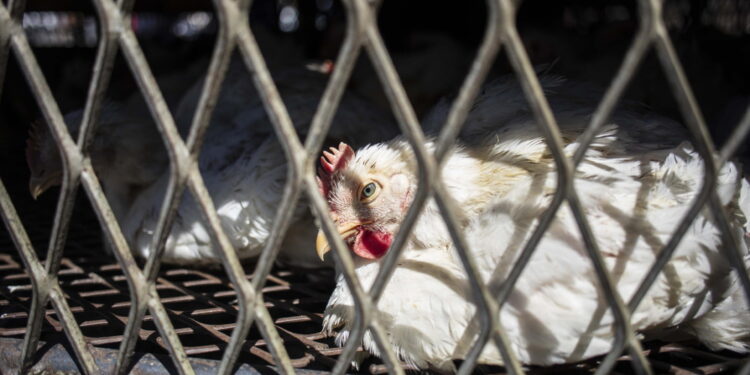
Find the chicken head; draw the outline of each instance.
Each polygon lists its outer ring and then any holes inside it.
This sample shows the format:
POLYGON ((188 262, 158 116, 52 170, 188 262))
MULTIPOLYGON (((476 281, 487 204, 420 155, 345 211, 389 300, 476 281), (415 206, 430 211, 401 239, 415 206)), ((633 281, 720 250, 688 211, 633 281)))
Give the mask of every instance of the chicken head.
MULTIPOLYGON (((329 151, 324 151, 318 171, 318 184, 329 205, 330 213, 339 233, 353 252, 358 256, 366 260, 376 260, 385 255, 411 202, 414 189, 413 175, 401 156, 397 152, 383 153, 373 152, 372 147, 366 147, 356 154, 348 144, 342 143, 336 148, 331 147, 329 151)), ((316 242, 316 250, 321 259, 330 251, 330 246, 322 230, 318 234, 316 242)))

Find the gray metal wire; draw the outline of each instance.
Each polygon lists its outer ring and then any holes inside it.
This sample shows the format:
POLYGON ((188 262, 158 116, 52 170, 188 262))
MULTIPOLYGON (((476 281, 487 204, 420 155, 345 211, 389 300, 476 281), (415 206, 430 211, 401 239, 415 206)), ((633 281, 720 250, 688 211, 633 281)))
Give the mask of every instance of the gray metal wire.
MULTIPOLYGON (((70 309, 56 280, 56 273, 64 244, 73 203, 74 195, 73 191, 77 185, 81 172, 81 156, 73 151, 75 147, 65 127, 59 110, 45 81, 23 32, 17 22, 25 4, 21 0, 9 4, 10 11, 0 4, 0 18, 5 19, 3 34, 9 35, 9 43, 4 46, 13 50, 30 85, 33 94, 38 102, 47 121, 51 124, 53 136, 61 147, 64 168, 63 189, 59 199, 46 262, 43 268, 30 245, 28 238, 20 226, 12 226, 13 236, 25 264, 34 277, 32 306, 27 327, 28 334, 24 337, 23 362, 24 369, 30 364, 38 342, 44 307, 50 300, 57 313, 61 315, 66 334, 84 369, 88 372, 94 372, 96 367, 90 354, 86 348, 80 329, 73 318, 70 309)), ((19 222, 16 212, 9 212, 4 208, 11 203, 3 187, 3 211, 3 217, 6 222, 19 222)), ((5 66, 1 68, 4 74, 5 66)))
POLYGON ((598 374, 609 373, 624 350, 629 350, 637 373, 653 373, 628 319, 668 261, 696 214, 708 205, 725 239, 727 257, 736 270, 750 302, 750 282, 739 251, 738 241, 715 192, 716 174, 750 131, 750 108, 718 157, 663 23, 660 0, 639 0, 640 27, 622 65, 595 112, 572 158, 565 156, 558 127, 518 35, 514 17, 521 1, 487 0, 487 27, 481 47, 442 128, 433 155, 425 148, 425 138, 378 30, 376 19, 380 1, 346 0, 347 28, 344 43, 304 143, 300 141, 248 24, 249 0, 214 0, 219 26, 218 38, 187 141, 183 141, 129 24, 133 0, 93 0, 102 31, 78 141, 72 140, 19 23, 26 2, 22 0, 0 6, 0 90, 2 86, 9 51, 13 51, 60 149, 64 175, 46 260, 40 262, 1 180, 0 212, 32 281, 32 301, 23 348, 23 369, 28 369, 36 352, 45 306, 51 301, 83 371, 91 375, 99 372, 57 280, 57 275, 78 187, 82 184, 127 280, 132 304, 115 367, 118 374, 126 373, 144 317, 149 310, 180 374, 195 373, 154 286, 164 247, 185 187, 196 201, 239 301, 236 326, 223 355, 219 374, 230 374, 252 324, 256 322, 279 368, 286 373, 295 373, 261 293, 301 195, 305 193, 328 239, 354 301, 356 313, 349 338, 332 372, 345 373, 365 332, 370 330, 390 372, 405 373, 374 310, 391 276, 420 211, 431 197, 436 201, 467 273, 480 324, 480 333, 458 372, 464 374, 472 372, 484 347, 493 340, 511 374, 525 373, 510 346, 498 314, 562 203, 567 202, 573 212, 609 308, 615 320, 616 342, 597 370, 598 374), (649 48, 655 48, 705 167, 702 187, 694 202, 627 305, 622 300, 603 261, 576 192, 572 178, 593 138, 607 119, 649 48), (557 167, 557 191, 500 289, 494 292, 480 279, 457 219, 461 212, 441 182, 440 167, 462 125, 502 44, 506 51, 557 167), (418 166, 418 187, 412 204, 372 286, 366 293, 355 273, 352 257, 329 217, 327 203, 316 187, 314 165, 355 63, 363 48, 373 65, 404 135, 413 149, 418 166), (287 181, 268 242, 264 247, 250 283, 222 227, 197 165, 203 140, 231 55, 238 49, 250 73, 288 161, 287 181), (88 155, 104 93, 108 87, 117 50, 122 52, 154 119, 170 159, 170 179, 145 268, 138 267, 101 188, 88 155))

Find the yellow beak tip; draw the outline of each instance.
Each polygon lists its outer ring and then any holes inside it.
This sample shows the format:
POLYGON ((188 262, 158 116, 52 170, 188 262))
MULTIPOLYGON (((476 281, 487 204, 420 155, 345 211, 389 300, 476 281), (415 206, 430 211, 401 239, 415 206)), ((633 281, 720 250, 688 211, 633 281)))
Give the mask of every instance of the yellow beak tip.
MULTIPOLYGON (((330 245, 323 231, 319 230, 316 240, 316 251, 320 259, 324 261, 325 254, 329 252, 331 249, 330 245)), ((348 223, 345 223, 338 226, 339 235, 344 239, 348 238, 356 234, 359 227, 364 223, 360 222, 352 222, 348 223)))
POLYGON ((316 240, 316 253, 323 262, 325 259, 325 254, 330 251, 330 247, 323 231, 319 231, 316 240))
POLYGON ((30 191, 32 199, 37 200, 37 198, 41 195, 42 191, 40 189, 36 188, 32 189, 30 190, 32 191, 30 191))

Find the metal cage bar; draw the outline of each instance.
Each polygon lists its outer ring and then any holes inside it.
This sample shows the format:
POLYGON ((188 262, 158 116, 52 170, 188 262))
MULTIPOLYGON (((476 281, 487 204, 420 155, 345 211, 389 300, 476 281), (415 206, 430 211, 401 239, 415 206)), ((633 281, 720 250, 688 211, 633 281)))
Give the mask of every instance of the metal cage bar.
MULTIPOLYGON (((638 0, 640 28, 620 68, 591 119, 572 158, 564 155, 561 134, 519 37, 515 19, 520 0, 487 0, 487 26, 481 47, 449 113, 432 153, 427 150, 425 137, 383 41, 376 20, 381 1, 343 0, 347 15, 347 34, 304 143, 300 140, 253 35, 247 18, 250 0, 213 0, 219 22, 218 37, 187 141, 183 141, 130 25, 131 0, 93 0, 100 23, 100 40, 78 141, 74 143, 18 21, 26 4, 23 0, 0 6, 0 90, 3 82, 8 55, 12 50, 51 129, 62 156, 64 176, 45 264, 38 259, 5 187, 0 180, 0 212, 32 281, 32 301, 23 348, 23 369, 30 368, 38 344, 45 306, 51 301, 83 371, 90 374, 100 373, 57 279, 76 194, 82 184, 128 282, 131 304, 114 372, 127 373, 141 326, 148 309, 181 375, 195 373, 156 288, 161 256, 186 187, 197 203, 239 301, 236 326, 228 340, 218 373, 231 374, 252 324, 256 321, 279 369, 289 374, 295 371, 261 292, 267 281, 295 206, 305 194, 329 241, 355 304, 356 315, 348 339, 332 371, 338 375, 346 372, 360 342, 368 332, 373 336, 389 372, 400 374, 405 372, 377 315, 373 314, 421 210, 430 198, 436 201, 467 275, 480 324, 480 333, 459 370, 463 375, 473 371, 482 351, 490 341, 497 346, 510 373, 525 373, 513 351, 499 317, 500 310, 562 204, 567 203, 575 217, 599 283, 615 321, 616 335, 612 350, 596 370, 598 374, 609 373, 624 350, 629 350, 637 373, 653 373, 628 319, 670 258, 697 213, 708 206, 725 239, 727 258, 736 270, 750 302, 750 281, 739 251, 739 239, 731 232, 727 216, 715 193, 717 174, 750 131, 750 107, 725 147, 717 154, 662 21, 660 0, 638 0), (622 300, 606 268, 573 183, 575 173, 595 135, 612 112, 649 48, 655 49, 698 152, 706 163, 701 190, 627 306, 622 300), (503 45, 553 158, 557 173, 557 189, 550 203, 507 276, 496 291, 480 279, 459 224, 460 211, 441 182, 440 169, 500 49, 503 45), (327 213, 327 204, 316 186, 314 164, 362 48, 373 65, 399 125, 415 155, 418 166, 418 190, 372 288, 365 290, 355 274, 352 257, 327 213), (288 161, 287 180, 268 242, 264 247, 250 282, 221 224, 196 162, 233 51, 241 54, 288 161), (122 52, 155 122, 169 156, 170 178, 145 267, 139 269, 102 190, 88 154, 117 51, 122 52)), ((750 361, 742 371, 750 372, 750 361)))
MULTIPOLYGON (((12 49, 21 66, 45 118, 51 124, 53 137, 61 146, 61 157, 64 169, 63 180, 63 191, 59 199, 44 271, 39 260, 29 246, 26 233, 18 233, 19 227, 11 227, 14 232, 14 241, 25 248, 18 247, 24 262, 34 278, 32 307, 27 327, 28 332, 24 340, 22 369, 30 364, 39 339, 42 315, 42 309, 50 300, 58 314, 62 316, 66 334, 84 370, 92 373, 97 368, 91 355, 86 348, 80 329, 73 318, 70 309, 58 284, 56 276, 73 205, 74 195, 81 173, 81 156, 74 151, 75 147, 64 125, 61 114, 40 70, 18 21, 25 4, 22 0, 9 3, 10 12, 0 3, 0 18, 8 20, 3 25, 5 30, 1 33, 9 35, 10 40, 6 46, 12 49)), ((17 215, 4 209, 3 216, 7 222, 17 221, 17 215)))

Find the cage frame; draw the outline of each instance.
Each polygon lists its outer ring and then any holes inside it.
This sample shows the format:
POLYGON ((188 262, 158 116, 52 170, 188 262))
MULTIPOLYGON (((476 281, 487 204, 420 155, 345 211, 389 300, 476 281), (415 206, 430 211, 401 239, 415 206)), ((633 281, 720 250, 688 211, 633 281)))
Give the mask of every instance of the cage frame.
MULTIPOLYGON (((468 375, 474 368, 482 350, 490 341, 498 347, 510 374, 525 373, 510 347, 498 313, 561 205, 567 202, 574 215, 599 282, 615 320, 615 342, 595 373, 610 373, 618 357, 627 349, 637 373, 654 373, 628 319, 666 264, 696 215, 707 206, 727 245, 724 250, 750 302, 750 280, 743 264, 737 235, 730 228, 728 217, 716 194, 717 171, 727 162, 750 131, 750 107, 746 111, 726 145, 717 152, 662 19, 662 0, 637 0, 640 25, 620 67, 596 109, 572 158, 565 156, 558 127, 519 36, 514 19, 521 0, 487 0, 487 25, 481 46, 440 133, 433 154, 425 146, 425 137, 378 29, 376 21, 380 0, 343 0, 347 18, 345 39, 305 140, 300 141, 248 24, 250 0, 213 0, 219 27, 216 43, 187 141, 182 140, 129 22, 134 0, 92 0, 101 26, 97 54, 78 139, 72 138, 20 24, 26 0, 10 0, 7 5, 0 4, 0 91, 4 80, 9 54, 14 54, 59 148, 63 165, 63 180, 45 261, 39 259, 1 179, 0 184, 0 213, 32 281, 32 302, 22 349, 22 371, 31 368, 39 341, 45 306, 51 302, 84 373, 100 373, 57 279, 77 190, 83 187, 127 280, 132 304, 114 372, 124 374, 130 367, 139 328, 147 311, 153 318, 180 375, 195 373, 157 292, 156 283, 164 247, 180 201, 186 188, 199 206, 226 273, 239 298, 236 324, 217 373, 231 373, 252 323, 257 324, 280 371, 291 374, 295 371, 263 300, 262 290, 290 223, 292 210, 305 195, 327 238, 353 297, 357 313, 349 338, 332 372, 345 373, 366 330, 372 333, 388 370, 401 375, 405 371, 389 344, 386 332, 374 311, 419 214, 428 199, 435 199, 466 271, 481 326, 479 336, 457 372, 468 375), (594 137, 613 110, 648 51, 655 51, 698 153, 706 163, 700 191, 631 300, 625 302, 613 286, 573 184, 574 173, 594 137), (459 209, 440 181, 440 168, 502 46, 506 50, 509 60, 551 153, 557 172, 557 190, 499 292, 493 295, 480 280, 457 220, 459 209), (418 190, 372 288, 366 293, 354 272, 353 259, 327 213, 327 205, 316 184, 314 164, 359 54, 364 51, 375 69, 402 132, 414 152, 418 166, 418 190), (222 227, 197 165, 201 145, 233 52, 238 50, 251 75, 289 164, 286 186, 269 238, 249 281, 222 227), (169 182, 148 259, 142 270, 136 263, 92 167, 89 151, 117 52, 122 53, 154 120, 170 157, 169 182)), ((750 361, 745 361, 741 371, 750 374, 750 361)))

